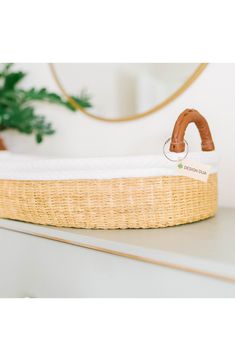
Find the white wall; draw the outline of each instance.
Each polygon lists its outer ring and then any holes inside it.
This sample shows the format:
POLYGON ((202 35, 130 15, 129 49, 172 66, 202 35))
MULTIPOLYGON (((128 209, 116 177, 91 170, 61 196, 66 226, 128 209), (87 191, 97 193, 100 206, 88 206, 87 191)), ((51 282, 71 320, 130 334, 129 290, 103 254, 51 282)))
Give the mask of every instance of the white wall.
MULTIPOLYGON (((127 122, 111 123, 93 120, 79 113, 72 113, 63 108, 50 105, 37 105, 38 110, 47 115, 48 119, 52 120, 57 132, 54 136, 46 138, 44 144, 36 145, 32 137, 25 136, 11 131, 4 134, 8 147, 13 151, 28 152, 36 154, 47 154, 61 156, 74 156, 81 157, 92 156, 152 154, 162 152, 163 143, 171 134, 174 123, 179 113, 184 109, 188 107, 196 108, 208 119, 221 160, 220 165, 220 197, 219 201, 221 205, 235 206, 235 193, 234 189, 235 179, 235 166, 234 162, 235 146, 235 64, 210 64, 196 82, 182 95, 178 99, 162 110, 144 119, 127 122)), ((52 90, 57 90, 50 73, 48 66, 44 64, 22 64, 19 66, 30 72, 26 85, 46 86, 52 90)), ((188 129, 186 137, 192 149, 200 149, 200 140, 196 130, 193 125, 188 129)))

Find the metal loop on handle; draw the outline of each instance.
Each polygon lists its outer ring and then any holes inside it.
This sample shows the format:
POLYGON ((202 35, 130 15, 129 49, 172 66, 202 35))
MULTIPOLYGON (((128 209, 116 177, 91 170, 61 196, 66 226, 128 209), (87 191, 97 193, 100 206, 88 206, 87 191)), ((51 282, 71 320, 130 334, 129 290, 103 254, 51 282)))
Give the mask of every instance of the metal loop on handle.
POLYGON ((179 156, 179 158, 178 156, 176 160, 175 157, 177 153, 174 153, 173 152, 174 155, 174 159, 173 159, 168 155, 171 154, 172 154, 172 153, 172 152, 167 152, 166 149, 167 144, 171 141, 171 138, 168 138, 164 144, 163 149, 163 153, 164 155, 169 161, 178 162, 183 160, 187 157, 189 150, 188 142, 184 139, 183 141, 186 146, 186 150, 183 152, 181 153, 183 153, 181 157, 180 158, 180 154, 178 152, 179 156))

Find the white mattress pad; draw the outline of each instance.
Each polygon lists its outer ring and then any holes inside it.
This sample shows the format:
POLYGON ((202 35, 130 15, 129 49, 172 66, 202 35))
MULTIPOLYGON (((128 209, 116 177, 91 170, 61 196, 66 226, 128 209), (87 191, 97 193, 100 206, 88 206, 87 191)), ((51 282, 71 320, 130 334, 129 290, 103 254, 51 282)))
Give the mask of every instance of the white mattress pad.
MULTIPOLYGON (((141 177, 164 176, 174 176, 178 175, 177 168, 177 162, 170 161, 163 155, 151 155, 139 156, 117 157, 87 158, 65 158, 43 157, 15 154, 7 151, 0 151, 0 179, 23 180, 63 180, 86 179, 107 179, 120 178, 141 177)), ((217 156, 215 151, 211 152, 194 152, 188 154, 187 159, 199 163, 211 165, 210 173, 217 173, 217 156)), ((181 155, 173 153, 171 159, 176 159, 181 155)))

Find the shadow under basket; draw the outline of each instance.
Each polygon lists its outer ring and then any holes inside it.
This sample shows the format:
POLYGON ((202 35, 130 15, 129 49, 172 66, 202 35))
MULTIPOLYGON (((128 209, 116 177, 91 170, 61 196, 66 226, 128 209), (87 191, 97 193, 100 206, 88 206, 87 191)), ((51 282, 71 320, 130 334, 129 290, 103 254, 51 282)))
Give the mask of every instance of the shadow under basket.
MULTIPOLYGON (((196 153, 188 153, 188 159, 212 166, 207 183, 202 181, 178 175, 175 162, 171 162, 162 155, 151 156, 77 159, 63 159, 43 158, 15 155, 5 151, 0 152, 0 217, 53 226, 98 229, 157 228, 189 223, 205 219, 215 215, 217 208, 217 180, 215 148, 196 153)), ((171 144, 177 153, 182 152, 184 133, 177 137, 177 144, 174 137, 177 127, 175 127, 171 140, 171 144), (180 148, 179 152, 177 151, 178 143, 180 148)), ((208 139, 201 134, 200 127, 195 120, 196 116, 192 117, 194 112, 187 110, 180 115, 177 121, 187 112, 183 119, 192 119, 197 125, 203 141, 204 146, 209 144, 208 139)), ((204 130, 205 124, 203 119, 204 130)))

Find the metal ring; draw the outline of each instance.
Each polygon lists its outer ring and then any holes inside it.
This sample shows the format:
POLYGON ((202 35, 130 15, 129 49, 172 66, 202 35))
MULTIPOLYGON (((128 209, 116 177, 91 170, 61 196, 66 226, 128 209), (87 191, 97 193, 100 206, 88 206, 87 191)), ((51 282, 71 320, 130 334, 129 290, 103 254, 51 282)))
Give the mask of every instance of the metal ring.
MULTIPOLYGON (((186 146, 186 150, 183 152, 183 156, 177 159, 171 159, 169 156, 169 151, 167 154, 165 147, 166 149, 166 145, 171 141, 171 138, 168 138, 164 144, 163 148, 163 152, 164 156, 170 161, 177 162, 184 160, 187 157, 189 150, 188 142, 184 139, 184 142, 186 146)), ((173 153, 176 154, 178 153, 173 153)))

